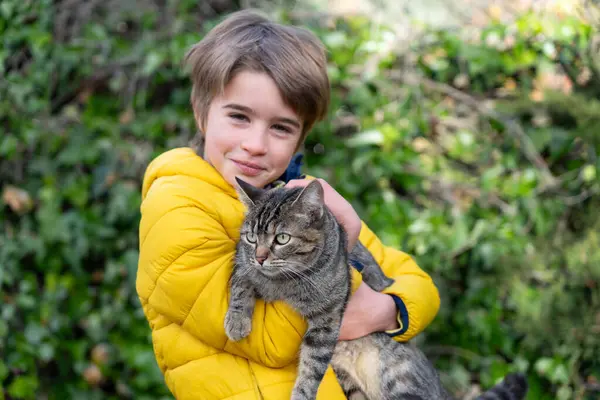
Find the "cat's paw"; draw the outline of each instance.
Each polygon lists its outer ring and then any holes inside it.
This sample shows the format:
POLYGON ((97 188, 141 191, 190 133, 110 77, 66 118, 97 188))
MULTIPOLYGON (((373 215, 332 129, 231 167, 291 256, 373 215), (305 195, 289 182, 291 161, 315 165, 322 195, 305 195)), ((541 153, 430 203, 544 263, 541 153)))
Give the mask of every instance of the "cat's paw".
POLYGON ((228 311, 226 315, 224 325, 226 334, 229 339, 233 341, 238 341, 246 337, 250 334, 252 325, 251 318, 248 317, 239 312, 228 311))

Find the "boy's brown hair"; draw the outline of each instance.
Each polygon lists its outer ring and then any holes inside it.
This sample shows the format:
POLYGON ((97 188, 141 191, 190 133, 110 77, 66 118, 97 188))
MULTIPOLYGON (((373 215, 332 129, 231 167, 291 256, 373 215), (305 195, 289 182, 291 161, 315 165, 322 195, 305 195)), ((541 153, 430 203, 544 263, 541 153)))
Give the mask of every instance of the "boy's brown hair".
MULTIPOLYGON (((199 42, 190 49, 185 58, 185 65, 191 67, 192 84, 191 101, 195 114, 202 124, 200 130, 204 130, 210 104, 215 97, 222 93, 235 74, 243 70, 266 73, 273 79, 285 103, 295 111, 303 121, 303 130, 300 145, 315 122, 323 119, 326 115, 329 104, 330 88, 327 72, 327 60, 324 46, 314 34, 305 29, 273 22, 258 12, 251 10, 244 10, 233 13, 215 27, 199 42)), ((201 132, 194 140, 193 146, 200 155, 203 150, 203 140, 201 132)))

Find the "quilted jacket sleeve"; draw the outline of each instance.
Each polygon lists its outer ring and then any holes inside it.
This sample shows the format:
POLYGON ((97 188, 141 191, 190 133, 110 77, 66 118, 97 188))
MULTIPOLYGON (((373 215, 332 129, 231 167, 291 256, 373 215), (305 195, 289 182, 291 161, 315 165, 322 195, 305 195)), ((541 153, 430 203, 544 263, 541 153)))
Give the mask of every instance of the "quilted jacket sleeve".
POLYGON ((382 269, 385 275, 396 281, 382 292, 392 295, 398 309, 398 320, 400 328, 395 331, 386 332, 397 341, 407 341, 421 332, 429 325, 436 315, 440 306, 440 299, 438 291, 430 276, 420 268, 408 254, 388 246, 383 245, 379 238, 363 223, 359 239, 369 250, 382 269))
MULTIPOLYGON (((232 268, 235 249, 235 230, 223 221, 223 212, 217 214, 209 201, 219 202, 219 198, 204 195, 200 201, 189 193, 206 190, 201 181, 195 178, 178 176, 163 176, 154 181, 144 197, 140 229, 140 253, 137 282, 137 291, 145 313, 153 331, 176 323, 194 337, 213 348, 246 358, 266 366, 276 368, 284 367, 296 359, 303 334, 306 329, 305 323, 298 314, 282 302, 267 304, 257 301, 251 334, 247 338, 235 343, 228 340, 224 332, 224 319, 228 304, 228 283, 232 268)), ((231 213, 240 212, 232 208, 231 213)))

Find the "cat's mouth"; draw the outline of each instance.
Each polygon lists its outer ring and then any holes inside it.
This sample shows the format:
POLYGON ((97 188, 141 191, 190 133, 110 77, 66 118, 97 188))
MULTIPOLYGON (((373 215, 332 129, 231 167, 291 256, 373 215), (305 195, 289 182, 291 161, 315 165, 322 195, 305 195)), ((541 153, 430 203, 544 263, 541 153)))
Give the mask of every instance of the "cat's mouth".
POLYGON ((280 273, 279 269, 275 267, 268 265, 262 264, 264 265, 260 265, 257 263, 255 263, 254 266, 260 273, 268 277, 273 277, 279 275, 280 273))

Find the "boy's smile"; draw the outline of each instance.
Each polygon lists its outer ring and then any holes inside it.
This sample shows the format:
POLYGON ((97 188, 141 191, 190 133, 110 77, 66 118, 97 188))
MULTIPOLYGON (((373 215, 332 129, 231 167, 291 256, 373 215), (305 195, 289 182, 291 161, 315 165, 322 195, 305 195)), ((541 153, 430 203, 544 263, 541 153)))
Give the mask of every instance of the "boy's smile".
POLYGON ((281 176, 290 162, 302 133, 302 120, 283 100, 274 81, 265 73, 246 71, 241 71, 232 78, 222 94, 215 97, 210 106, 205 124, 197 120, 199 126, 204 126, 205 143, 204 158, 232 185, 236 185, 235 179, 236 175, 257 187, 263 187, 281 176))

